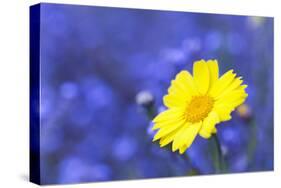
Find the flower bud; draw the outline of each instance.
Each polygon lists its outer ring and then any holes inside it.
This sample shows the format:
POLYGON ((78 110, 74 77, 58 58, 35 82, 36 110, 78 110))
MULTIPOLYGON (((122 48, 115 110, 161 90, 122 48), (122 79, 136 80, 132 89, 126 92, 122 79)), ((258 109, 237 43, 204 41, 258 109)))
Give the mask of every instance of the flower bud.
POLYGON ((236 111, 239 116, 243 119, 247 121, 251 119, 252 116, 252 112, 250 106, 246 104, 241 104, 243 105, 238 106, 236 111))
POLYGON ((150 91, 142 90, 144 91, 140 91, 136 96, 136 102, 137 104, 146 108, 147 108, 151 107, 154 103, 154 98, 150 91))

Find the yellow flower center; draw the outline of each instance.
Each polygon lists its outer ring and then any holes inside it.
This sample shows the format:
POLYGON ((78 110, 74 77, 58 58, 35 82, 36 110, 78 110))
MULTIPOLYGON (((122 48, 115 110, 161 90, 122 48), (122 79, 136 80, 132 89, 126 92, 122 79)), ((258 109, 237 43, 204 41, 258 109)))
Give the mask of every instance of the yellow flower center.
POLYGON ((212 109, 213 108, 214 100, 210 97, 205 95, 203 96, 193 96, 191 100, 187 106, 186 111, 186 121, 194 123, 200 121, 207 117, 209 113, 212 109))

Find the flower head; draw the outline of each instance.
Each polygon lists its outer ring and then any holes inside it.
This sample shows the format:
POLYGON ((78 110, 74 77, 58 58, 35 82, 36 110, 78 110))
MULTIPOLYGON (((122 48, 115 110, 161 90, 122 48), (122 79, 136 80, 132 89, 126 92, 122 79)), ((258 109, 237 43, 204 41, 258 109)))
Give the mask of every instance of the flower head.
POLYGON ((153 141, 160 140, 160 146, 163 147, 172 142, 172 150, 175 151, 179 150, 180 154, 184 153, 191 145, 198 133, 202 137, 208 139, 211 135, 216 133, 216 124, 231 119, 231 113, 235 108, 243 103, 248 95, 245 91, 246 85, 242 85, 243 81, 241 77, 236 77, 236 74, 231 69, 220 77, 218 63, 216 60, 201 60, 194 63, 193 68, 193 77, 189 72, 184 70, 177 74, 175 79, 171 81, 171 85, 168 90, 168 94, 163 97, 163 102, 167 109, 159 114, 153 119, 154 125, 153 129, 159 131, 155 135, 153 141))

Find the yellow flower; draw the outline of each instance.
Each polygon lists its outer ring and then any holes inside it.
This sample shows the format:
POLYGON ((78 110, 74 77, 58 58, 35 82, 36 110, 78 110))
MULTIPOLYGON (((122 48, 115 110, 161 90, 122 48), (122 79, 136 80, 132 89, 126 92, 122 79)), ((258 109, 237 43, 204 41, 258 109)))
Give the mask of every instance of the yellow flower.
POLYGON ((155 135, 153 141, 160 139, 160 146, 163 147, 172 142, 172 151, 178 151, 182 155, 190 146, 198 134, 202 137, 207 139, 211 137, 211 135, 216 133, 216 124, 231 119, 231 113, 235 108, 243 103, 248 95, 245 91, 246 85, 242 85, 243 81, 241 77, 236 77, 236 74, 231 69, 220 77, 218 63, 216 60, 201 60, 194 63, 193 68, 193 77, 189 72, 184 70, 177 74, 175 79, 171 81, 171 85, 168 90, 168 94, 163 97, 163 102, 167 109, 156 116, 153 120, 154 125, 153 129, 158 131, 155 135))

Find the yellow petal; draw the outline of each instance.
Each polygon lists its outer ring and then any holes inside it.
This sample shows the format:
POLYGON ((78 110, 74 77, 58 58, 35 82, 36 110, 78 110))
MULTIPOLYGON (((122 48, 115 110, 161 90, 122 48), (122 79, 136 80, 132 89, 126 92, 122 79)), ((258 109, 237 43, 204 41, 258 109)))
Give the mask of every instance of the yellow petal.
POLYGON ((180 81, 182 84, 186 86, 185 88, 187 89, 187 93, 190 95, 194 95, 198 93, 192 76, 188 71, 184 70, 185 71, 181 71, 176 77, 176 79, 180 81))
POLYGON ((240 105, 244 102, 248 95, 245 91, 245 87, 246 89, 247 85, 241 85, 240 86, 241 82, 240 78, 236 79, 234 79, 234 81, 226 87, 224 91, 217 95, 216 100, 214 105, 213 110, 214 111, 218 114, 220 121, 226 121, 231 119, 231 112, 235 110, 234 109, 240 105))
POLYGON ((213 97, 214 98, 215 98, 223 92, 232 82, 236 75, 236 74, 233 73, 233 70, 229 70, 229 71, 224 74, 224 75, 220 77, 218 81, 213 85, 209 92, 209 95, 213 97))
POLYGON ((184 115, 184 113, 182 112, 184 112, 182 108, 170 108, 172 109, 168 109, 162 112, 156 116, 153 120, 154 123, 165 121, 173 119, 178 119, 184 115))
POLYGON ((214 111, 218 114, 220 121, 227 121, 231 119, 231 113, 233 110, 233 108, 226 105, 216 105, 213 110, 214 111))
POLYGON ((154 127, 153 125, 152 130, 154 130, 162 128, 168 126, 172 124, 174 124, 179 121, 180 121, 185 117, 177 117, 179 118, 168 119, 170 120, 158 122, 154 123, 154 127))
POLYGON ((217 133, 217 131, 216 126, 212 131, 213 134, 217 133))
POLYGON ((175 136, 175 137, 172 144, 172 150, 173 152, 177 150, 180 146, 180 138, 183 133, 183 132, 186 128, 186 127, 191 125, 191 123, 188 123, 183 126, 181 128, 177 133, 175 136))
POLYGON ((238 107, 233 104, 236 104, 236 101, 239 101, 240 99, 244 99, 249 95, 245 92, 244 87, 241 88, 236 90, 235 90, 224 95, 219 98, 216 102, 218 104, 225 104, 231 106, 233 106, 234 108, 238 107))
POLYGON ((167 95, 163 97, 163 102, 165 106, 169 108, 178 107, 184 106, 191 100, 192 96, 198 94, 197 90, 196 89, 195 84, 192 77, 188 71, 181 71, 181 72, 177 74, 175 80, 172 80, 171 85, 168 90, 168 94, 167 95))
POLYGON ((183 107, 187 104, 189 99, 186 97, 179 97, 179 95, 173 94, 167 94, 169 95, 165 95, 163 98, 163 102, 165 106, 169 108, 176 107, 183 107))
POLYGON ((220 121, 226 121, 231 119, 231 112, 235 110, 234 109, 243 103, 247 97, 248 96, 244 89, 246 87, 242 87, 239 89, 237 89, 224 95, 221 97, 215 102, 213 110, 219 115, 220 121))
POLYGON ((184 97, 190 97, 195 94, 197 94, 197 90, 196 89, 195 84, 191 75, 188 71, 181 71, 181 72, 177 74, 175 80, 172 80, 171 85, 168 90, 168 93, 174 93, 180 95, 184 97))
POLYGON ((190 126, 186 127, 184 131, 183 132, 181 139, 181 144, 179 145, 184 146, 185 149, 188 149, 191 145, 196 137, 202 125, 202 122, 198 122, 198 123, 191 124, 190 126))
POLYGON ((197 122, 199 123, 192 124, 188 122, 182 127, 182 129, 178 131, 178 133, 175 137, 172 147, 172 151, 175 151, 179 149, 183 146, 185 146, 186 149, 189 148, 192 143, 197 135, 199 130, 200 130, 202 123, 203 122, 197 122))
POLYGON ((229 93, 234 91, 236 90, 243 89, 243 90, 248 86, 246 85, 240 85, 243 83, 243 79, 242 81, 240 76, 239 78, 235 78, 232 82, 232 83, 227 86, 224 90, 215 97, 215 101, 216 100, 224 96, 225 95, 229 94, 229 93))
POLYGON ((219 121, 219 117, 216 112, 213 111, 208 114, 208 117, 205 118, 203 122, 202 126, 199 132, 200 136, 206 139, 210 138, 211 134, 216 132, 216 130, 215 126, 219 121))
POLYGON ((161 138, 159 144, 160 142, 160 147, 163 147, 167 145, 173 141, 176 135, 180 129, 180 128, 173 131, 167 135, 161 138))
POLYGON ((203 95, 206 94, 209 88, 210 77, 209 73, 209 69, 207 64, 204 60, 200 60, 200 61, 195 62, 193 66, 193 71, 194 81, 199 92, 199 93, 203 95))
MULTIPOLYGON (((167 126, 173 125, 174 124, 185 119, 185 116, 183 115, 177 115, 179 116, 172 117, 168 119, 161 121, 153 122, 154 124, 152 128, 152 130, 154 130, 166 127, 167 126)), ((183 111, 182 114, 184 113, 183 111)))
POLYGON ((236 108, 245 102, 246 98, 248 95, 249 94, 245 94, 245 98, 244 96, 236 100, 231 102, 230 105, 233 106, 234 110, 236 108))
POLYGON ((153 141, 158 140, 160 138, 165 136, 170 133, 184 124, 185 120, 183 119, 173 124, 168 125, 170 126, 166 126, 162 128, 160 128, 160 129, 155 135, 153 141))
POLYGON ((183 145, 179 148, 179 153, 182 154, 188 149, 188 145, 185 144, 183 145))
POLYGON ((210 87, 208 88, 211 88, 218 79, 219 77, 219 69, 217 60, 208 60, 207 63, 209 71, 210 77, 210 87))
POLYGON ((168 93, 172 93, 178 95, 180 96, 178 97, 188 97, 189 94, 187 89, 186 86, 187 85, 185 85, 181 82, 178 80, 172 80, 171 83, 171 85, 169 89, 168 88, 168 93))

